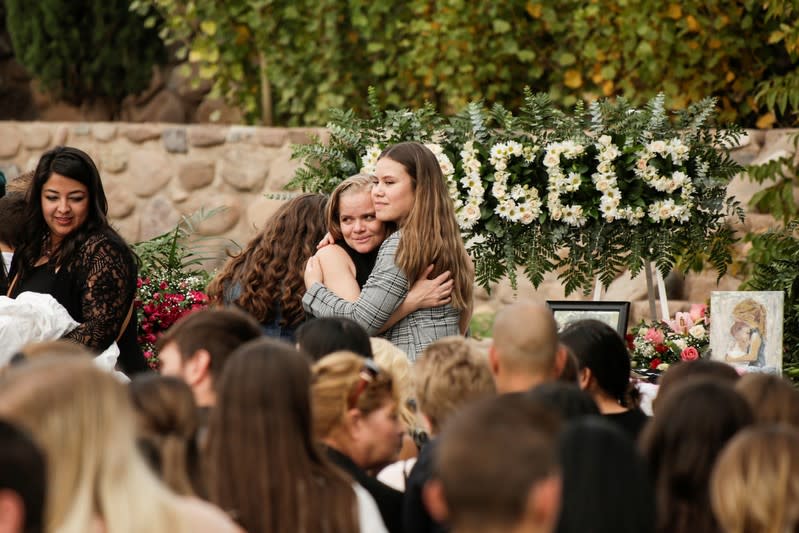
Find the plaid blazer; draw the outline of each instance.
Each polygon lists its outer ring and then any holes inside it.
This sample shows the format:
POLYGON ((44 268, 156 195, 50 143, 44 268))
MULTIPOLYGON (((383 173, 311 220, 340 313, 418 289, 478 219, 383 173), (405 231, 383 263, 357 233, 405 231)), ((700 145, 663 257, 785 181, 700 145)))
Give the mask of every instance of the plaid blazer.
MULTIPOLYGON (((409 290, 409 283, 407 277, 397 266, 394 260, 400 236, 399 230, 390 236, 381 245, 374 268, 356 301, 350 302, 337 296, 320 283, 314 283, 306 292, 302 300, 304 309, 315 317, 340 316, 352 319, 364 327, 370 336, 375 336, 405 298, 409 290)), ((442 337, 453 335, 460 335, 459 323, 460 311, 448 304, 444 306, 416 310, 399 321, 382 335, 395 345, 407 353, 410 361, 414 362, 428 344, 442 337)))

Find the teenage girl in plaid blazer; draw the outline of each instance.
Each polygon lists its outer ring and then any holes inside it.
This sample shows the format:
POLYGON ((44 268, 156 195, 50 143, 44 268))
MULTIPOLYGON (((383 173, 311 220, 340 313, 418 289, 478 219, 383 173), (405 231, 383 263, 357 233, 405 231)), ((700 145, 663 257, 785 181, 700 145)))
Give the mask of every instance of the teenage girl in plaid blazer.
POLYGON ((370 335, 377 335, 408 294, 410 280, 417 280, 429 265, 434 265, 432 277, 450 270, 454 282, 449 303, 437 307, 418 309, 407 315, 382 334, 407 354, 412 362, 429 343, 441 337, 465 333, 471 313, 473 284, 473 267, 464 247, 447 187, 436 158, 430 150, 415 141, 392 145, 382 153, 376 166, 372 196, 377 218, 382 221, 396 223, 399 229, 386 239, 381 246, 374 268, 356 301, 351 302, 337 296, 322 284, 322 274, 316 257, 309 260, 305 274, 307 291, 303 299, 303 307, 314 316, 342 316, 350 318, 364 326, 370 335))

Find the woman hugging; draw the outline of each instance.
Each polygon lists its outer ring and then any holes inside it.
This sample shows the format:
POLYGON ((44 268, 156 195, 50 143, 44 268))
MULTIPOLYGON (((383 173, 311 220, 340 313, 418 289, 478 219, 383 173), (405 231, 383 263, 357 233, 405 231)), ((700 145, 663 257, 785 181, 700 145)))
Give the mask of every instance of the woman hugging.
POLYGON ((473 268, 462 241, 446 186, 435 156, 420 143, 406 142, 387 148, 379 157, 371 189, 362 177, 355 177, 342 183, 333 195, 328 216, 330 233, 338 245, 325 248, 308 261, 305 273, 306 293, 302 300, 305 310, 315 316, 344 316, 362 324, 370 335, 381 333, 406 353, 412 362, 430 342, 442 337, 464 333, 470 319, 473 284, 473 268), (373 267, 367 277, 362 274, 369 268, 369 256, 382 240, 373 267), (409 280, 418 280, 412 292, 409 280), (368 190, 371 197, 371 207, 366 194, 368 190))

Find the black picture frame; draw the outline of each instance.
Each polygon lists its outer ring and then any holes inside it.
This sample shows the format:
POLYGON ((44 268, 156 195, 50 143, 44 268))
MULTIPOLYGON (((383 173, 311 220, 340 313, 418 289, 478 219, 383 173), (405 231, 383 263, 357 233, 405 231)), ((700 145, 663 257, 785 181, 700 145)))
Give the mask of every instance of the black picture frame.
POLYGON ((559 330, 569 323, 584 319, 596 319, 609 324, 617 331, 622 338, 626 336, 630 306, 630 301, 546 301, 548 305, 554 314, 559 330))

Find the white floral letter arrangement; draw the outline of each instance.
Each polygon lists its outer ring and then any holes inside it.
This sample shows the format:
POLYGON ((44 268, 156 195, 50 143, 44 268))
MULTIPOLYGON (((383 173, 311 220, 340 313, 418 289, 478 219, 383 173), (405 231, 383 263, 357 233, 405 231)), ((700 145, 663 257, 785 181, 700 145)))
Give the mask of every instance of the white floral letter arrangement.
POLYGON ((547 272, 557 271, 568 294, 578 289, 589 291, 597 277, 606 286, 627 267, 636 275, 647 261, 655 261, 664 274, 678 261, 688 268, 709 261, 721 275, 725 272, 734 236, 726 221, 729 215, 742 216, 736 201, 726 199, 726 186, 740 168, 723 147, 733 145, 740 131, 734 127, 721 129, 712 124, 715 101, 708 99, 669 117, 661 94, 642 109, 632 108, 625 100, 595 102, 586 110, 579 105, 570 115, 553 108, 547 96, 527 93, 518 115, 496 104, 487 112, 480 103, 473 103, 453 118, 442 117, 430 106, 417 110, 382 111, 371 91, 371 117, 362 120, 349 111, 333 110, 329 143, 296 146, 294 156, 304 162, 290 186, 329 193, 342 179, 359 172, 372 173, 382 149, 397 142, 413 140, 424 143, 436 156, 449 189, 461 229, 475 261, 478 282, 485 287, 507 275, 514 284, 518 266, 536 286, 547 272))

